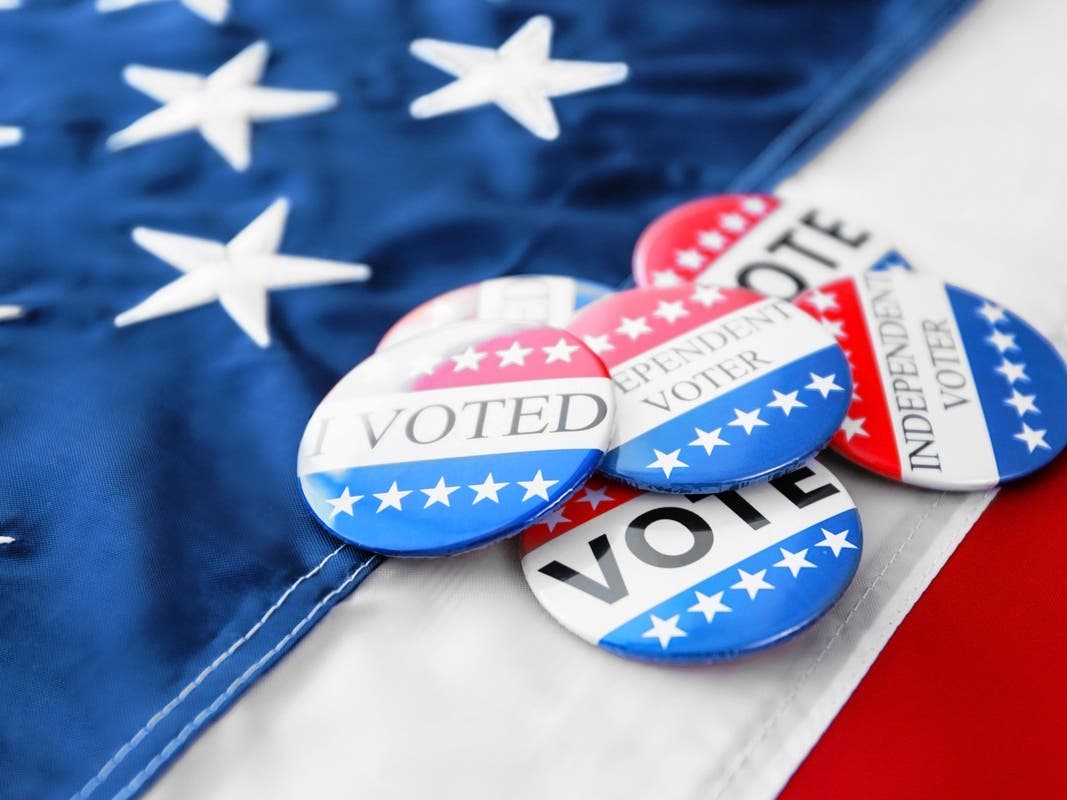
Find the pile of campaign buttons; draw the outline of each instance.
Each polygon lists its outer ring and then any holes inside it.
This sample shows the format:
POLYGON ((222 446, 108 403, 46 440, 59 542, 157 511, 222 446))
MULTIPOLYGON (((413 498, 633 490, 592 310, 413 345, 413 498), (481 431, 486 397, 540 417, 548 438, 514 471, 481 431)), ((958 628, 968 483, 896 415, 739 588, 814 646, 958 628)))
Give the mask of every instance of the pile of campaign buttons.
POLYGON ((1067 365, 1051 343, 1001 306, 911 267, 883 237, 805 201, 752 194, 702 198, 666 212, 639 235, 632 263, 637 288, 621 291, 563 276, 509 276, 455 289, 416 308, 393 325, 374 354, 343 378, 313 413, 300 448, 297 472, 310 509, 332 534, 372 551, 401 557, 458 554, 520 532, 521 565, 534 596, 567 630, 612 653, 651 662, 702 663, 734 658, 778 644, 811 625, 845 593, 861 562, 863 532, 859 513, 844 486, 815 456, 825 447, 888 479, 937 490, 972 490, 995 486, 1042 468, 1067 447, 1067 365))

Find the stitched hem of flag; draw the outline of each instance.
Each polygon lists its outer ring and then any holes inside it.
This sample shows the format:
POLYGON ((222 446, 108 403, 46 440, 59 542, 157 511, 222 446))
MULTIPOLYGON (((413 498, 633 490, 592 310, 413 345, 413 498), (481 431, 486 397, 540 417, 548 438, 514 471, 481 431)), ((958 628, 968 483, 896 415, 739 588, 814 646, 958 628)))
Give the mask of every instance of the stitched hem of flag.
POLYGON ((91 798, 129 798, 144 790, 196 736, 295 645, 338 602, 350 593, 381 561, 381 557, 365 554, 350 545, 339 545, 278 593, 260 616, 225 651, 205 655, 205 666, 194 679, 176 691, 171 700, 162 707, 111 756, 71 799, 76 800, 91 798))
POLYGON ((932 7, 926 0, 916 0, 898 25, 855 66, 843 75, 830 90, 792 122, 756 159, 731 182, 729 191, 772 191, 783 180, 823 149, 914 62, 952 28, 979 0, 952 0, 932 7))

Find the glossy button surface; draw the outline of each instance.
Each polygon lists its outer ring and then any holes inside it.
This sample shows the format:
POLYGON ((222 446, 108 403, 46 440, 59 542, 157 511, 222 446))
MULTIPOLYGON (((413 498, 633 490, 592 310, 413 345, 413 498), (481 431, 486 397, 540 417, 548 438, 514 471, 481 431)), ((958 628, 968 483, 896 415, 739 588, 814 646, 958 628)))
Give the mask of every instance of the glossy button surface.
POLYGON ((309 506, 322 523, 338 537, 371 550, 392 555, 439 555, 475 548, 518 531, 562 501, 591 475, 608 444, 614 413, 613 393, 604 366, 583 344, 562 330, 541 327, 501 332, 499 324, 467 323, 443 329, 371 356, 346 376, 323 400, 309 422, 300 447, 297 472, 309 506))
POLYGON ((892 270, 839 280, 802 296, 795 302, 833 333, 850 358, 854 379, 854 392, 848 414, 832 443, 837 452, 884 476, 933 489, 979 490, 1026 475, 1051 461, 1067 444, 1067 368, 1055 347, 1023 320, 997 304, 926 273, 892 270))
POLYGON ((812 456, 829 441, 844 417, 851 393, 847 360, 831 334, 790 303, 743 289, 691 285, 682 287, 634 289, 604 298, 583 309, 569 327, 609 366, 618 404, 616 425, 610 448, 599 469, 608 476, 642 488, 668 492, 699 492, 729 489, 783 473, 812 456))
POLYGON ((535 596, 560 623, 587 641, 624 656, 647 660, 698 662, 728 659, 777 644, 809 626, 841 596, 857 571, 862 545, 860 518, 843 485, 824 467, 814 460, 772 481, 717 495, 665 495, 641 491, 596 477, 562 507, 521 535, 522 567, 535 596))

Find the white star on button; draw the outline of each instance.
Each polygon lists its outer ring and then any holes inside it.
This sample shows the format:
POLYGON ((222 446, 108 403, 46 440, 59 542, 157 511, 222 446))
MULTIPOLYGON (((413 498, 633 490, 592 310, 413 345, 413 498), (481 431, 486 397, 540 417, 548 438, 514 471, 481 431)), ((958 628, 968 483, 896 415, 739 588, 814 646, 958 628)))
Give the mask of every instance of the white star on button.
POLYGON ((354 516, 353 505, 363 498, 363 495, 351 495, 348 486, 345 486, 340 496, 333 499, 327 499, 326 501, 332 508, 330 515, 331 520, 341 512, 350 516, 354 516))
POLYGON ((447 486, 445 480, 442 475, 435 486, 428 489, 421 489, 420 492, 424 493, 427 497, 424 507, 424 509, 436 504, 441 504, 450 508, 450 495, 459 489, 459 486, 447 486))
POLYGON ((136 243, 184 274, 157 291, 145 300, 115 317, 115 325, 122 327, 181 312, 217 301, 241 329, 262 348, 270 343, 268 320, 268 292, 272 289, 287 289, 367 280, 371 269, 365 265, 278 254, 290 205, 280 198, 226 244, 215 241, 144 228, 136 228, 131 235, 136 243))
POLYGON ((454 363, 453 372, 459 372, 466 370, 478 371, 480 362, 489 355, 483 352, 477 351, 472 344, 466 348, 463 352, 450 357, 454 363))
POLYGON ((412 117, 422 119, 490 104, 494 104, 534 135, 545 140, 554 140, 560 135, 560 128, 550 98, 567 95, 620 83, 628 76, 626 64, 558 60, 549 58, 554 25, 548 16, 534 16, 497 49, 460 44, 433 39, 417 39, 410 44, 410 52, 419 59, 455 77, 454 81, 435 91, 417 98, 410 106, 412 117))
POLYGON ((525 492, 522 498, 522 503, 534 497, 538 497, 544 500, 549 500, 548 489, 559 482, 558 480, 546 480, 543 475, 541 470, 538 470, 534 477, 528 481, 517 481, 518 485, 524 488, 525 492))
MULTIPOLYGON (((220 25, 225 22, 229 15, 230 9, 230 0, 179 0, 181 4, 193 13, 205 20, 215 25, 220 25)), ((161 0, 96 0, 96 10, 101 13, 118 11, 137 6, 156 3, 161 0)))
POLYGON ((525 366, 525 359, 529 354, 533 352, 533 348, 523 348, 517 340, 512 342, 511 346, 506 349, 496 351, 496 355, 500 358, 499 367, 503 368, 510 365, 525 366))
POLYGON ((685 309, 682 300, 670 302, 660 300, 658 304, 657 310, 653 312, 653 316, 659 317, 672 324, 678 319, 682 317, 688 316, 690 312, 685 309))
POLYGON ((1036 413, 1041 413, 1035 404, 1036 395, 1026 395, 1013 388, 1011 397, 1004 400, 1005 404, 1011 405, 1017 412, 1020 417, 1029 412, 1036 413))
POLYGON ((675 261, 678 267, 692 270, 699 269, 703 264, 703 256, 695 249, 684 250, 676 251, 675 261))
POLYGON ((0 322, 2 322, 17 319, 24 315, 24 310, 22 307, 14 305, 0 305, 0 322))
POLYGON ((690 442, 689 445, 703 447, 707 455, 710 455, 716 446, 729 446, 729 442, 722 439, 720 435, 723 428, 719 427, 709 432, 699 428, 694 428, 696 439, 690 442))
POLYGON ((578 502, 584 502, 589 504, 594 512, 602 502, 612 502, 613 498, 609 496, 606 490, 602 489, 596 489, 586 485, 583 495, 578 500, 578 502))
POLYGON ((596 354, 600 354, 607 351, 615 349, 613 344, 609 342, 609 334, 603 334, 601 335, 587 335, 583 337, 584 343, 596 354))
POLYGON ((653 449, 656 459, 652 462, 646 465, 646 468, 657 468, 662 470, 666 478, 669 478, 674 469, 687 467, 690 466, 679 459, 680 452, 680 448, 668 454, 662 452, 657 449, 653 449))
POLYGON ((797 577, 801 569, 806 568, 816 568, 815 564, 807 560, 806 556, 808 549, 806 548, 794 553, 784 548, 778 547, 783 558, 772 566, 789 569, 793 577, 797 577))
POLYGON ((725 299, 718 287, 696 285, 693 295, 689 298, 693 302, 697 302, 705 307, 709 307, 725 299))
POLYGON ((838 304, 836 300, 836 296, 832 293, 823 292, 817 289, 809 294, 807 300, 820 314, 828 310, 833 310, 838 308, 838 304))
POLYGON ((746 213, 755 216, 762 215, 766 210, 766 202, 762 199, 758 197, 748 197, 743 200, 741 204, 742 210, 746 213))
POLYGON ((652 627, 642 634, 643 638, 653 638, 658 639, 662 649, 666 649, 673 638, 686 637, 686 632, 678 627, 678 622, 681 615, 675 615, 666 620, 661 619, 655 615, 650 615, 652 627))
POLYGON ((1007 359, 1003 359, 1002 364, 993 370, 1001 375, 1008 381, 1009 385, 1014 384, 1018 380, 1030 380, 1025 372, 1025 363, 1013 363, 1007 359))
POLYGON ((652 282, 655 287, 664 288, 675 287, 683 284, 684 280, 671 270, 652 271, 652 282))
POLYGON ((977 313, 984 317, 992 326, 1004 320, 1005 316, 1004 310, 1000 307, 986 301, 977 313))
POLYGON ((486 499, 498 504, 499 503, 498 492, 503 488, 510 484, 507 482, 495 482, 491 471, 481 484, 469 485, 469 488, 475 491, 476 495, 471 504, 476 504, 486 499))
POLYGON ((832 374, 828 376, 819 376, 814 373, 809 373, 812 381, 803 388, 819 392, 824 399, 828 397, 829 393, 835 391, 844 391, 843 387, 840 386, 835 383, 836 374, 832 374))
POLYGON ((412 360, 409 365, 409 375, 413 376, 418 375, 432 375, 437 366, 444 360, 440 355, 425 355, 412 360))
POLYGON ((739 580, 729 588, 746 591, 750 599, 755 599, 760 590, 774 589, 775 587, 765 580, 766 569, 761 570, 753 574, 749 573, 744 570, 738 568, 739 580))
POLYGON ((722 228, 729 231, 737 233, 742 231, 747 227, 747 222, 743 217, 738 214, 728 214, 720 217, 719 223, 722 228))
POLYGON ((833 533, 822 527, 821 529, 824 539, 815 544, 816 547, 826 547, 831 549, 835 557, 838 557, 841 551, 847 549, 858 549, 856 545, 848 541, 847 537, 849 533, 847 529, 841 532, 833 533))
POLYGON ((546 364, 550 364, 559 361, 570 363, 572 354, 581 348, 577 345, 569 345, 565 339, 561 338, 554 345, 542 347, 542 351, 546 354, 546 364))
POLYGON ((645 334, 651 333, 652 329, 648 325, 644 316, 632 319, 623 316, 619 326, 615 332, 627 336, 633 341, 645 334))
POLYGON ((1051 449, 1045 440, 1044 437, 1048 429, 1037 430, 1030 428, 1024 421, 1021 431, 1013 435, 1013 438, 1023 442, 1027 445, 1029 453, 1033 453, 1035 449, 1039 448, 1046 449, 1051 449))
POLYGON ((1001 354, 1013 349, 1019 349, 1015 342, 1015 335, 1005 333, 999 330, 994 330, 993 334, 986 338, 986 341, 997 349, 1001 354))
POLYGON ((757 408, 752 411, 746 412, 742 412, 740 409, 734 408, 735 419, 726 424, 733 426, 742 427, 747 435, 751 435, 754 428, 758 427, 769 426, 769 423, 764 421, 759 417, 761 409, 757 408))
POLYGON ((538 524, 544 524, 550 533, 554 532, 555 528, 559 525, 571 522, 571 520, 563 515, 563 507, 561 506, 556 508, 548 514, 542 519, 538 521, 538 524))
POLYGON ((23 132, 20 127, 12 126, 0 126, 0 147, 7 147, 14 146, 22 142, 23 136, 23 132))
POLYGON ((700 231, 698 234, 698 244, 702 248, 716 252, 720 251, 727 245, 727 239, 722 233, 716 230, 700 231))
POLYGON ((863 424, 866 420, 866 417, 854 418, 846 416, 845 420, 841 424, 840 429, 845 435, 846 441, 850 441, 854 436, 869 437, 869 433, 863 428, 863 424))
POLYGON ((339 100, 334 92, 288 90, 258 86, 269 55, 268 43, 260 41, 250 45, 208 76, 136 65, 127 66, 122 74, 128 85, 164 104, 110 137, 107 142, 109 149, 119 150, 161 138, 195 130, 237 171, 246 170, 251 162, 251 126, 253 122, 273 120, 322 112, 334 108, 339 100))
POLYGON ((793 409, 798 408, 806 408, 808 405, 798 400, 798 390, 788 393, 782 393, 775 390, 771 390, 775 398, 772 402, 767 403, 768 407, 775 407, 780 408, 787 418, 793 409))
POLYGON ((411 490, 399 490, 396 481, 393 481, 390 487, 386 492, 372 494, 381 502, 375 513, 379 513, 386 508, 392 508, 402 511, 402 499, 412 493, 411 490))
POLYGON ((824 318, 820 318, 819 322, 825 330, 837 339, 845 338, 842 321, 834 321, 824 318))
POLYGON ((706 622, 711 624, 716 614, 726 612, 732 612, 731 608, 722 602, 724 591, 720 591, 710 596, 706 595, 699 591, 696 591, 697 602, 692 606, 688 607, 687 611, 703 614, 706 622))

